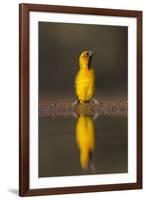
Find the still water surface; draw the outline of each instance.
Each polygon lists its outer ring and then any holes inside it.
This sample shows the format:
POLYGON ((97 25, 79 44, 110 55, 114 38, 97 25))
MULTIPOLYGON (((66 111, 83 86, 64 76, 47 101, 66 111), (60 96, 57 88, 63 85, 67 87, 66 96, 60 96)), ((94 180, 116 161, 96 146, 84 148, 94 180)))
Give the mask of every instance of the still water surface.
POLYGON ((91 116, 80 115, 76 120, 74 117, 52 117, 40 116, 39 119, 39 177, 69 176, 76 175, 99 174, 126 173, 128 169, 128 144, 127 121, 127 116, 98 116, 95 121, 91 116))

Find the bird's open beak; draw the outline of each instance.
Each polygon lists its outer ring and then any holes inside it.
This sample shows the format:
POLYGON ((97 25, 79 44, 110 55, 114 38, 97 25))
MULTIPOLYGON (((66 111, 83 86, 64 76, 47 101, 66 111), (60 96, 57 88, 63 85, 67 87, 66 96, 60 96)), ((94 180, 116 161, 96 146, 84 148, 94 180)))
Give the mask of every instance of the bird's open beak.
POLYGON ((89 50, 88 54, 89 52, 89 56, 90 56, 93 54, 94 50, 94 49, 90 50, 89 50))

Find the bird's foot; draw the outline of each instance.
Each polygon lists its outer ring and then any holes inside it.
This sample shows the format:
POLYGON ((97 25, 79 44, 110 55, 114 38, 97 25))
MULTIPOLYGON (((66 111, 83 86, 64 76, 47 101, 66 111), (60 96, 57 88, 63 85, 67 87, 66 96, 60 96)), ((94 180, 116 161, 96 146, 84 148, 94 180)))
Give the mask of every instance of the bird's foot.
POLYGON ((74 108, 76 105, 78 105, 79 101, 77 100, 75 100, 72 104, 74 108))
POLYGON ((92 99, 95 104, 99 105, 100 103, 94 98, 92 99))

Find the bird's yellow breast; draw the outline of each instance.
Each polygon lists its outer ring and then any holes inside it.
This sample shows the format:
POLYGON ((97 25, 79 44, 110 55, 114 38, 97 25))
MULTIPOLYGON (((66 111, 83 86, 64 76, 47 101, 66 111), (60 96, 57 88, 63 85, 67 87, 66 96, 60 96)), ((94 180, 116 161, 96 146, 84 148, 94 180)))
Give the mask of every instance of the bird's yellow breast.
POLYGON ((76 76, 75 82, 75 86, 76 94, 78 98, 81 102, 88 101, 92 98, 94 93, 95 87, 95 74, 93 69, 84 68, 79 70, 76 76))

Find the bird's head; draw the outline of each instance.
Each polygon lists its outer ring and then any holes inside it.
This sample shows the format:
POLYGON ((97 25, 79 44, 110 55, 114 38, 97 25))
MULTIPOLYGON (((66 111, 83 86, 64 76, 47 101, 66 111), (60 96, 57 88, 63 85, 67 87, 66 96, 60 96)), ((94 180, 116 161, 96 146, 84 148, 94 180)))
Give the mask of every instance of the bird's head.
POLYGON ((84 67, 88 66, 89 68, 91 60, 92 59, 92 55, 94 51, 93 49, 88 51, 87 50, 83 51, 80 55, 79 60, 80 67, 86 66, 84 67))

